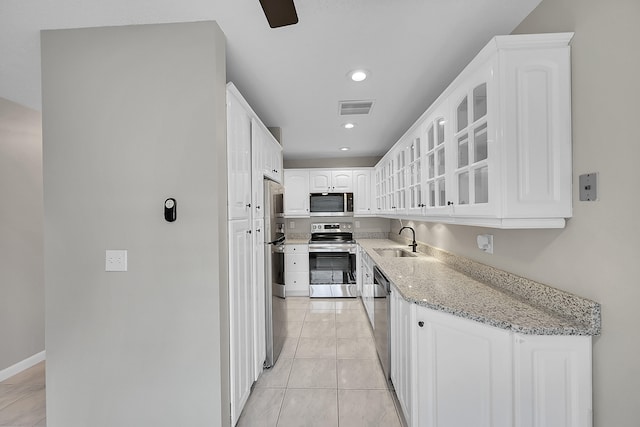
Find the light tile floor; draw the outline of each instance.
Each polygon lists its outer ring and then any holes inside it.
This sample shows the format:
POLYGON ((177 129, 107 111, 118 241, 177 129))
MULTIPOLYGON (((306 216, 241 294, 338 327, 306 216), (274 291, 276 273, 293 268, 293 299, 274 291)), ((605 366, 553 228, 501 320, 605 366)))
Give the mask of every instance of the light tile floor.
POLYGON ((288 336, 279 359, 273 368, 264 372, 256 383, 238 423, 242 427, 310 427, 314 426, 331 427, 401 427, 391 393, 378 360, 367 316, 359 299, 340 299, 322 300, 299 297, 287 298, 288 312, 288 336))
MULTIPOLYGON (((248 427, 332 426, 347 427, 402 427, 378 360, 368 320, 360 301, 355 299, 322 300, 296 297, 288 299, 288 337, 279 359, 273 368, 264 372, 257 382, 237 426, 248 427)), ((45 396, 45 363, 44 362, 0 383, 0 427, 46 427, 45 396)))
POLYGON ((45 362, 41 362, 30 368, 0 383, 0 427, 42 427, 46 426, 45 398, 45 362))

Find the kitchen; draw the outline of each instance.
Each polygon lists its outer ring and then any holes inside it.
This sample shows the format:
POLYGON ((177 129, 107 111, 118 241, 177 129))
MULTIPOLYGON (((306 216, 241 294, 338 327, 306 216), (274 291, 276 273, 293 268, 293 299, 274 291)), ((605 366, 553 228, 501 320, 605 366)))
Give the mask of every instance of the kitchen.
MULTIPOLYGON (((634 285, 637 272, 635 236, 632 216, 638 203, 626 194, 637 146, 628 143, 633 137, 630 128, 638 108, 625 93, 636 91, 637 59, 624 54, 632 51, 638 33, 631 19, 637 15, 637 5, 622 1, 614 7, 592 3, 546 1, 516 29, 517 33, 532 33, 576 31, 572 41, 573 215, 563 230, 507 230, 419 221, 413 224, 418 241, 602 303, 604 332, 594 340, 594 425, 632 425, 638 417, 634 396, 639 375, 633 354, 639 349, 633 327, 638 321, 634 303, 639 293, 634 285), (577 195, 578 174, 600 171, 600 200, 594 203, 580 202, 577 195), (478 250, 476 239, 480 234, 493 234, 494 255, 478 250)), ((211 281, 212 274, 203 262, 201 253, 180 247, 189 263, 189 270, 163 278, 148 272, 137 278, 141 283, 153 281, 161 286, 130 287, 131 296, 138 304, 125 310, 107 293, 98 295, 101 301, 113 301, 109 307, 92 304, 76 315, 87 315, 90 310, 97 310, 101 320, 90 327, 110 330, 109 342, 86 341, 93 347, 83 349, 105 354, 105 360, 118 360, 109 348, 126 348, 133 344, 122 331, 142 332, 140 320, 154 319, 160 295, 165 293, 180 302, 181 295, 165 284, 165 280, 184 281, 206 274, 211 281)), ((137 352, 116 366, 133 381, 128 386, 143 385, 153 399, 153 370, 172 365, 170 356, 161 355, 147 367, 130 365, 136 357, 151 356, 155 338, 172 348, 172 343, 160 340, 161 334, 155 333, 130 349, 137 352)), ((207 378, 197 393, 188 393, 195 403, 201 402, 201 395, 217 396, 215 371, 207 367, 204 373, 186 369, 184 380, 168 372, 166 382, 174 384, 200 384, 200 378, 207 378)), ((161 325, 167 330, 198 330, 196 321, 218 323, 215 319, 206 317, 193 300, 189 300, 193 319, 183 313, 184 306, 164 306, 161 311, 175 313, 175 318, 161 325)), ((285 135, 285 169, 328 166, 352 168, 371 167, 374 163, 347 162, 348 157, 338 159, 330 165, 313 157, 287 160, 287 140, 285 135)), ((179 268, 170 247, 163 247, 162 240, 128 231, 141 244, 138 252, 143 253, 152 244, 160 250, 163 263, 179 268)), ((172 163, 158 156, 141 162, 155 179, 162 179, 161 170, 184 161, 183 153, 171 152, 172 163)), ((178 198, 178 221, 194 219, 207 230, 222 225, 203 218, 192 217, 193 211, 178 198)), ((72 357, 58 369, 67 374, 91 368, 72 357)), ((112 209, 104 202, 91 206, 88 199, 82 205, 87 217, 112 209)), ((84 225, 69 237, 81 234, 92 235, 105 221, 84 225)), ((214 359, 214 345, 203 340, 202 357, 214 359)), ((215 253, 202 239, 193 237, 193 247, 215 253)), ((153 200, 166 198, 168 185, 158 187, 153 200)), ((105 374, 96 379, 113 390, 118 388, 105 374)), ((195 351, 186 336, 175 345, 195 351)), ((133 182, 146 182, 149 178, 132 171, 133 182)), ((393 235, 400 228, 397 220, 387 223, 393 235)), ((96 260, 106 246, 102 240, 94 251, 96 260)), ((218 416, 214 410, 197 415, 211 419, 218 416)), ((118 189, 130 185, 128 180, 122 182, 113 176, 118 189)), ((89 339, 91 331, 78 331, 78 338, 89 339)), ((305 228, 305 220, 295 220, 297 231, 305 228)), ((133 269, 141 259, 139 255, 135 264, 131 259, 131 274, 141 274, 133 269)), ((168 242, 179 242, 179 236, 167 235, 168 242)), ((63 334, 50 336, 48 340, 63 340, 63 334)), ((211 181, 211 176, 202 173, 198 179, 211 181)), ((82 406, 95 408, 88 397, 82 406)), ((83 190, 79 181, 71 190, 83 190)), ((206 208, 211 208, 216 202, 209 199, 206 208)), ((104 195, 113 195, 115 190, 105 190, 104 195)), ((92 275, 80 280, 94 282, 92 275)), ((119 230, 104 230, 116 236, 119 230)), ((136 222, 139 228, 144 228, 144 222, 136 222)), ((74 156, 81 159, 82 149, 74 156)), ((124 415, 127 407, 118 407, 124 415)), ((119 201, 130 206, 131 200, 119 201)), ((57 405, 52 400, 53 415, 57 405)), ((74 297, 84 299, 82 292, 74 297)), ((114 175, 104 170, 105 177, 114 175)), ((198 288, 182 288, 191 292, 198 288)), ((180 358, 182 366, 190 366, 180 358)), ((469 54, 465 64, 474 56, 469 54)), ((206 155, 198 148, 199 156, 206 155)))

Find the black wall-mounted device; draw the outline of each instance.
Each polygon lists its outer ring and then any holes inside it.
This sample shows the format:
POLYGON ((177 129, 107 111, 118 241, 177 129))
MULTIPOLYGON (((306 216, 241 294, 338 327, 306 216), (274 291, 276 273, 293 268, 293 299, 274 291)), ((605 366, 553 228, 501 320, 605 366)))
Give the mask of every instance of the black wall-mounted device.
POLYGON ((174 222, 176 219, 176 200, 173 198, 169 198, 165 200, 164 205, 164 217, 167 222, 174 222))

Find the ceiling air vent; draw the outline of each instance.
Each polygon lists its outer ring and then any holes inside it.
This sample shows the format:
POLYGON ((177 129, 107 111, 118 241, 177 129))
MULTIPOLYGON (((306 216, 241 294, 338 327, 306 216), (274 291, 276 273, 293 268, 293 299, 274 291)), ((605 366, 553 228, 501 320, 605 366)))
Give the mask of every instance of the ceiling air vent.
POLYGON ((375 101, 369 100, 353 100, 351 101, 339 101, 339 116, 361 115, 365 115, 369 114, 375 101))

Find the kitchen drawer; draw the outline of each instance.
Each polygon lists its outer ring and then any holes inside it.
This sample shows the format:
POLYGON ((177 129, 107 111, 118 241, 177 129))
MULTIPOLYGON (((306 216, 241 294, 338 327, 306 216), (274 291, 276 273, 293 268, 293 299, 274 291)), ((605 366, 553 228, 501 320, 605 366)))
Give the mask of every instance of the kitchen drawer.
POLYGON ((304 272, 308 277, 309 271, 309 255, 306 253, 285 254, 285 274, 288 272, 304 272))
POLYGON ((285 244, 285 254, 299 254, 297 253, 304 254, 308 254, 308 244, 285 244))
POLYGON ((308 272, 285 272, 285 287, 287 291, 292 290, 303 290, 308 292, 309 282, 309 277, 308 272))

